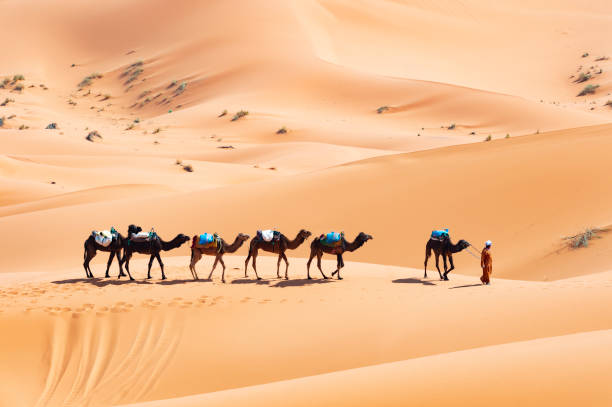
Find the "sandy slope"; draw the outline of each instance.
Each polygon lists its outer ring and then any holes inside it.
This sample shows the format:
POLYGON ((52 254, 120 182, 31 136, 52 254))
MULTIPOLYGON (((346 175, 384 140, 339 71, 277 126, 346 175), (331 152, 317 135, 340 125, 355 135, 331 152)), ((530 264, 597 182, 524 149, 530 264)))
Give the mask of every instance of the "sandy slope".
MULTIPOLYGON (((193 395, 424 357, 432 362, 417 362, 413 369, 439 369, 474 369, 474 375, 450 374, 447 386, 465 388, 466 395, 478 381, 478 369, 494 369, 490 374, 510 375, 509 367, 486 356, 493 352, 510 363, 515 354, 547 346, 527 342, 493 351, 481 347, 612 328, 609 307, 600 307, 607 302, 612 284, 610 272, 549 283, 497 280, 490 287, 477 286, 473 277, 457 276, 450 282, 422 281, 420 270, 348 262, 344 281, 306 280, 298 272, 305 260, 291 259, 293 280, 265 280, 257 284, 243 277, 241 257, 228 257, 228 284, 219 284, 219 273, 211 281, 192 282, 185 258, 166 259, 170 280, 162 283, 154 270, 155 279, 143 282, 145 259, 133 265, 138 283, 104 279, 82 280, 80 271, 49 275, 22 273, 22 279, 14 281, 10 274, 3 276, 1 325, 13 334, 2 338, 2 346, 13 350, 2 354, 3 400, 15 400, 10 406, 42 400, 39 405, 106 405, 193 395), (464 356, 430 356, 474 348, 473 365, 462 363, 464 356)), ((575 358, 585 359, 583 386, 588 386, 597 373, 597 340, 575 358)), ((418 388, 420 382, 440 385, 434 376, 404 372, 405 380, 418 388)), ((531 357, 530 365, 548 372, 553 345, 541 359, 531 357)), ((271 272, 275 261, 266 257, 259 266, 271 272)), ((208 259, 198 267, 203 276, 212 262, 208 259)), ((604 347, 609 345, 608 336, 596 336, 604 347)), ((518 364, 515 372, 529 371, 528 365, 518 364)), ((577 347, 581 344, 570 338, 564 346, 577 347)), ((498 381, 501 390, 508 384, 506 380, 498 381)), ((328 273, 333 263, 325 262, 324 268, 328 273)), ((320 392, 324 405, 327 391, 320 392)))
MULTIPOLYGON (((216 405, 389 404, 609 405, 609 366, 612 233, 600 233, 586 249, 570 250, 563 238, 590 227, 612 226, 610 185, 611 75, 612 6, 610 2, 454 0, 229 0, 221 2, 146 0, 78 1, 7 0, 0 2, 0 31, 3 35, 0 87, 0 314, 0 406, 216 405), (167 240, 180 233, 218 232, 229 241, 236 233, 274 227, 293 237, 301 227, 319 233, 344 230, 350 239, 361 230, 373 234, 375 239, 347 257, 344 281, 305 280, 308 242, 290 253, 290 281, 274 280, 276 259, 262 256, 259 261, 262 282, 243 275, 244 247, 227 259, 229 284, 193 280, 187 269, 189 245, 163 254, 169 280, 144 280, 147 258, 138 255, 131 266, 137 282, 101 278, 107 256, 99 253, 92 264, 97 279, 83 280, 83 242, 92 230, 114 226, 124 233, 130 223, 154 229, 167 240), (450 282, 439 282, 432 258, 429 279, 423 279, 424 244, 432 228, 449 227, 454 239, 465 238, 479 248, 486 239, 494 240, 494 285, 478 286, 478 260, 460 252, 450 282), (594 94, 577 97, 584 85, 599 85, 594 94), (94 129, 103 136, 91 143, 84 137, 94 129), (249 111, 245 117, 231 120, 239 110, 249 111), (90 84, 79 84, 92 73, 90 84)), ((207 276, 211 260, 198 264, 200 276, 207 276)), ((324 271, 329 274, 335 263, 328 258, 324 271)))

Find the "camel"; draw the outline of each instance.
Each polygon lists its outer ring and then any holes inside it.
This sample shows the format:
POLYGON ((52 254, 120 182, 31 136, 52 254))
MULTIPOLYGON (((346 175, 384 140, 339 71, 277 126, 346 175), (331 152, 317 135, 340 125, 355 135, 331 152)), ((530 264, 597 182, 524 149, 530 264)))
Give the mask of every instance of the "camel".
POLYGON ((250 236, 245 234, 239 233, 232 244, 228 245, 221 237, 219 240, 218 247, 213 247, 207 248, 195 246, 196 239, 200 238, 197 235, 193 237, 194 244, 192 246, 191 262, 189 267, 195 280, 198 280, 198 276, 195 267, 196 263, 201 259, 203 255, 215 256, 215 260, 211 271, 208 277, 209 281, 219 261, 223 267, 222 278, 222 282, 225 283, 224 275, 226 267, 223 260, 223 254, 236 252, 250 236))
POLYGON ((132 233, 138 233, 140 228, 134 225, 130 225, 128 229, 128 238, 124 242, 124 252, 123 261, 130 280, 134 280, 129 269, 129 263, 133 253, 150 254, 150 259, 148 265, 148 274, 147 278, 151 279, 151 268, 154 259, 157 259, 161 269, 162 276, 162 280, 166 279, 164 271, 164 265, 161 260, 160 253, 162 251, 168 251, 179 247, 190 239, 189 237, 183 234, 178 234, 175 238, 168 242, 165 241, 155 234, 151 241, 144 241, 140 242, 131 240, 132 233))
POLYGON ((94 278, 90 268, 90 261, 96 256, 97 251, 110 252, 106 270, 105 277, 109 279, 109 270, 115 255, 119 264, 119 273, 118 277, 125 276, 122 265, 123 261, 121 255, 125 239, 122 235, 118 233, 116 238, 113 239, 109 246, 105 247, 96 242, 94 236, 90 235, 84 243, 84 261, 83 265, 86 273, 86 278, 94 278))
POLYGON ((471 245, 466 240, 460 240, 454 245, 449 238, 441 240, 430 238, 426 245, 426 255, 424 263, 424 278, 427 278, 427 264, 432 251, 434 252, 436 261, 436 267, 439 273, 441 280, 448 280, 448 274, 455 268, 452 256, 453 253, 457 253, 465 249, 471 245), (445 272, 443 276, 439 267, 439 256, 442 255, 445 272), (447 256, 450 263, 450 269, 447 270, 447 256))
POLYGON ((289 240, 286 236, 281 233, 279 237, 278 241, 267 242, 256 238, 252 239, 250 244, 248 256, 245 261, 245 279, 247 276, 247 272, 249 260, 253 258, 253 266, 257 279, 261 280, 256 269, 256 259, 258 254, 258 250, 262 250, 273 253, 278 253, 277 270, 277 278, 280 278, 280 268, 281 258, 286 263, 285 278, 288 281, 288 269, 289 263, 285 254, 286 250, 293 250, 300 246, 303 242, 311 236, 311 232, 301 229, 294 240, 289 240))
POLYGON ((340 271, 344 266, 342 254, 346 252, 352 252, 363 246, 364 243, 374 238, 372 236, 361 232, 356 237, 353 242, 347 242, 343 237, 340 245, 335 247, 324 245, 321 241, 321 237, 315 238, 311 244, 311 251, 309 259, 307 263, 307 279, 311 279, 309 272, 310 265, 314 257, 317 256, 317 265, 324 279, 328 278, 323 272, 321 268, 321 260, 323 253, 333 254, 337 255, 337 269, 331 274, 332 278, 336 273, 338 281, 343 279, 340 274, 340 271))

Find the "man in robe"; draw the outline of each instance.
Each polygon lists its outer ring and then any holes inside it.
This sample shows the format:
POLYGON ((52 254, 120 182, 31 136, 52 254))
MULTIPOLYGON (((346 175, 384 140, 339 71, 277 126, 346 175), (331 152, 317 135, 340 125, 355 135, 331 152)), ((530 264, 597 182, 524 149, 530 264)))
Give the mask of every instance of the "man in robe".
POLYGON ((485 243, 485 246, 481 253, 481 266, 483 270, 483 275, 479 278, 483 284, 490 285, 490 276, 492 272, 492 264, 491 247, 492 243, 490 240, 485 243))

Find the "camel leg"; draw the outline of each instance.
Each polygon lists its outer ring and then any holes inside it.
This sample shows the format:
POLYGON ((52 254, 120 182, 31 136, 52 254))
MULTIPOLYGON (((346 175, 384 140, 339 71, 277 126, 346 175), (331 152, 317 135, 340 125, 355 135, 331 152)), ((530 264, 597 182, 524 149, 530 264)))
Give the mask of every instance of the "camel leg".
POLYGON ((439 257, 440 255, 436 253, 435 256, 436 263, 436 267, 439 273, 441 281, 443 278, 443 277, 439 267, 439 257))
POLYGON ((447 273, 448 273, 447 256, 443 254, 442 256, 443 260, 443 262, 445 273, 443 275, 444 280, 448 280, 447 273))
POLYGON ((253 258, 253 266, 256 276, 257 280, 261 280, 261 279, 258 275, 256 268, 256 263, 257 253, 258 255, 257 250, 255 250, 252 256, 253 258))
MULTIPOLYGON (((129 268, 129 262, 131 258, 131 253, 125 253, 124 256, 125 267, 129 277, 132 282, 134 279, 131 275, 129 268)), ((120 278, 120 277, 121 276, 117 277, 120 278)))
POLYGON ((109 270, 113 260, 115 256, 115 252, 111 250, 107 264, 106 272, 105 274, 105 278, 109 278, 109 270))
POLYGON ((202 255, 200 251, 196 249, 192 249, 192 253, 190 265, 189 267, 191 272, 194 279, 194 280, 198 280, 199 279, 195 268, 196 263, 201 259, 202 255))
POLYGON ((150 256, 150 260, 148 264, 148 274, 147 279, 151 279, 151 269, 153 262, 155 258, 155 254, 151 254, 150 256))
POLYGON ((208 277, 209 280, 213 279, 212 278, 213 273, 216 267, 219 260, 219 257, 217 256, 214 261, 211 272, 210 273, 208 277))
POLYGON ((431 255, 431 250, 428 246, 426 249, 426 254, 424 262, 424 278, 427 278, 427 267, 428 261, 431 255))
POLYGON ((245 261, 245 273, 244 277, 246 278, 248 277, 247 272, 249 260, 251 259, 251 250, 249 250, 249 252, 245 261))
POLYGON ((288 271, 289 263, 287 258, 284 252, 282 252, 281 255, 286 264, 285 277, 286 280, 288 280, 288 271))
POLYGON ((282 257, 282 252, 280 252, 278 257, 277 264, 277 278, 281 279, 280 278, 279 270, 282 257))
POLYGON ((165 280, 166 278, 166 276, 164 270, 164 265, 161 259, 159 252, 155 254, 155 256, 160 266, 162 275, 162 280, 165 280))
POLYGON ((337 256, 337 269, 336 271, 338 275, 337 279, 340 280, 342 280, 343 279, 340 274, 341 269, 342 267, 343 269, 344 265, 341 253, 340 255, 339 253, 337 256))
POLYGON ((223 269, 222 270, 222 281, 223 283, 227 282, 225 280, 224 274, 225 274, 226 267, 223 260, 221 256, 219 257, 219 261, 221 264, 223 269))
POLYGON ((321 265, 322 252, 318 252, 320 253, 317 253, 317 266, 323 276, 323 277, 327 279, 327 278, 322 270, 321 265))
POLYGON ((448 270, 445 270, 444 277, 445 280, 449 280, 448 279, 447 275, 455 268, 454 266, 454 262, 452 256, 452 254, 449 254, 448 259, 449 259, 450 267, 448 270))
POLYGON ((96 253, 95 251, 93 252, 87 251, 86 254, 85 260, 83 265, 86 273, 86 277, 88 278, 92 278, 94 277, 91 271, 90 266, 90 262, 93 257, 95 257, 96 253))
POLYGON ((127 276, 126 275, 123 270, 123 263, 125 260, 126 259, 122 259, 121 256, 122 249, 120 249, 116 252, 116 256, 119 264, 119 273, 118 277, 125 276, 127 276))
POLYGON ((315 253, 312 249, 310 255, 310 256, 307 262, 307 278, 308 280, 312 279, 310 276, 309 271, 310 265, 315 255, 315 253))

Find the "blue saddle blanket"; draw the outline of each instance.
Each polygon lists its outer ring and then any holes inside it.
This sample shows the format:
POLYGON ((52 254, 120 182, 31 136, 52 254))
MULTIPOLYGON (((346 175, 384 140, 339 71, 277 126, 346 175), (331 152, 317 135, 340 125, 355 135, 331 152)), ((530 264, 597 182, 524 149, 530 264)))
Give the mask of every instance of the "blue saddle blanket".
POLYGON ((449 238, 449 230, 447 229, 443 229, 445 230, 436 230, 432 231, 431 236, 431 238, 442 240, 448 238, 449 238))
POLYGON ((199 237, 199 245, 206 245, 213 242, 215 240, 215 236, 213 234, 205 233, 206 234, 201 234, 199 237))
POLYGON ((325 234, 323 239, 321 239, 321 242, 326 245, 333 245, 339 242, 343 239, 344 235, 343 233, 333 232, 332 232, 325 234))

